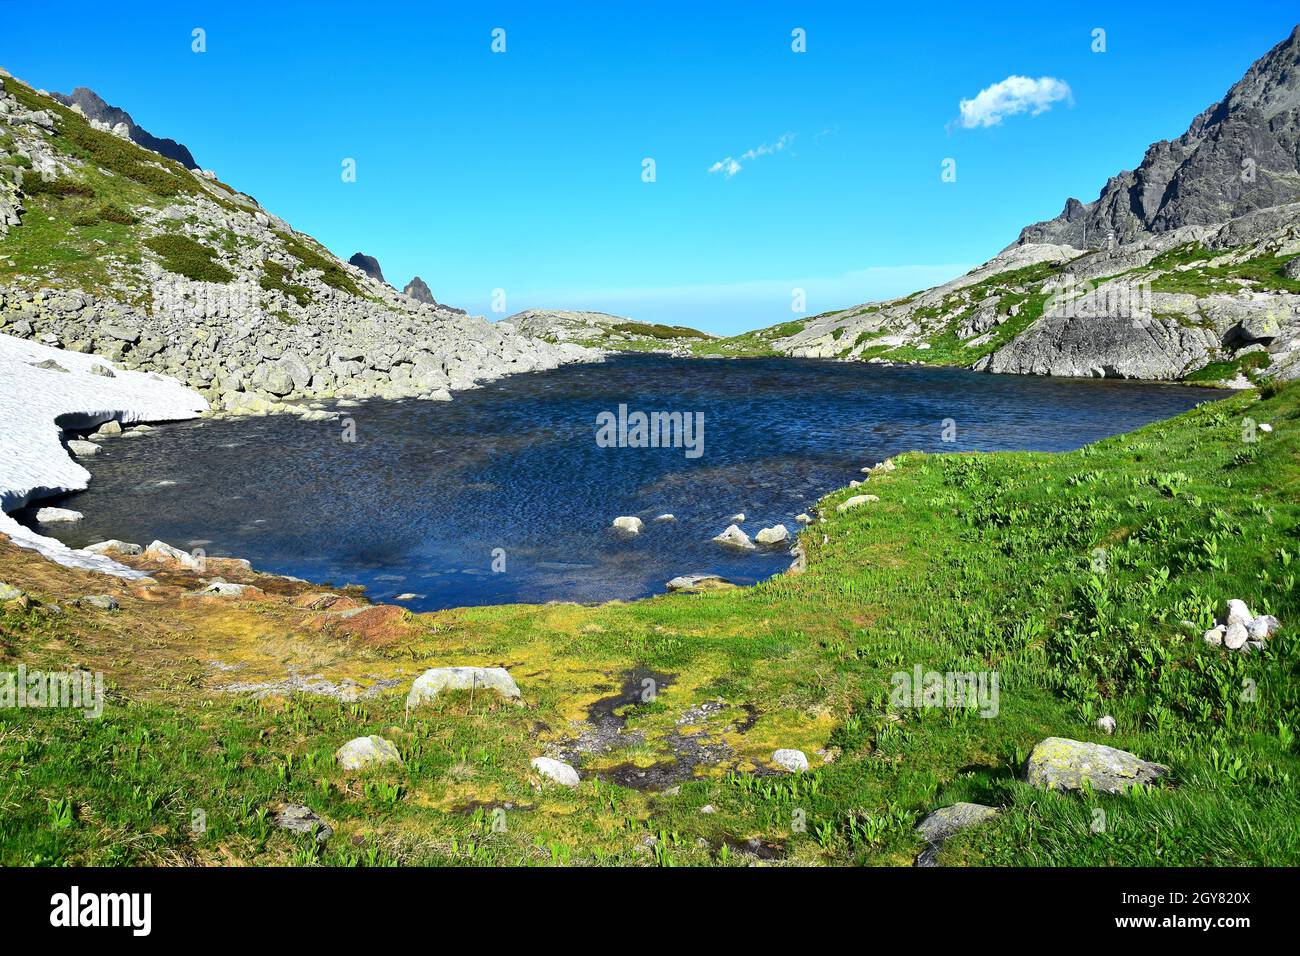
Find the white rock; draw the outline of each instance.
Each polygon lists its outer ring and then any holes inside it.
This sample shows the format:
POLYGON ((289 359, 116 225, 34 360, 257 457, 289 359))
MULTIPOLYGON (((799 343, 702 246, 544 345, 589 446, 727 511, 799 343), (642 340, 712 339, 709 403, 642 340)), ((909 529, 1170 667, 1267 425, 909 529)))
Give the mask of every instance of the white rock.
POLYGON ((68 450, 75 456, 79 458, 85 458, 97 456, 100 450, 99 446, 92 442, 78 439, 74 439, 67 442, 68 450))
POLYGON ((674 522, 677 520, 673 514, 669 513, 658 515, 654 520, 656 522, 674 522))
POLYGON ((358 770, 385 763, 401 763, 402 759, 396 747, 389 740, 377 735, 354 738, 346 743, 337 750, 335 756, 337 762, 344 770, 358 770))
POLYGON ((736 524, 742 523, 747 519, 743 511, 732 516, 728 519, 729 523, 736 524))
POLYGON ((797 515, 795 520, 799 523, 805 525, 810 524, 813 520, 811 516, 806 513, 802 513, 797 515))
POLYGON ((443 690, 491 690, 511 701, 521 704, 521 691, 506 669, 469 666, 430 668, 414 681, 406 701, 407 709, 433 701, 443 690))
POLYGON ((81 512, 69 509, 54 507, 43 507, 36 512, 36 521, 40 523, 53 523, 74 522, 83 520, 84 516, 81 512))
POLYGON ((1109 735, 1114 733, 1116 729, 1116 721, 1113 716, 1107 715, 1100 718, 1096 721, 1097 728, 1103 732, 1109 735))
POLYGON ((85 547, 83 550, 95 554, 120 554, 130 556, 142 555, 144 549, 141 545, 122 541, 118 539, 111 539, 85 547))
POLYGON ((202 559, 159 540, 155 540, 146 547, 143 553, 144 557, 160 562, 174 562, 191 569, 200 569, 203 565, 202 559))
POLYGON ((842 513, 868 503, 878 502, 880 499, 874 495, 866 494, 868 495, 857 495, 851 497, 837 506, 836 511, 842 513))
POLYGON ((805 754, 800 750, 783 748, 775 751, 772 756, 772 762, 788 772, 803 772, 809 770, 809 763, 805 754))
POLYGON ((779 545, 788 541, 790 536, 788 531, 783 524, 779 524, 773 527, 760 530, 755 537, 756 544, 767 546, 774 546, 779 545))
POLYGON ((612 523, 612 527, 617 530, 624 533, 634 535, 640 533, 644 526, 642 521, 639 517, 631 516, 621 516, 615 518, 612 523))
POLYGON ((1272 615, 1262 615, 1253 619, 1247 627, 1247 632, 1250 638, 1255 641, 1264 641, 1271 637, 1280 626, 1280 621, 1272 615))
POLYGON ((1268 423, 1260 423, 1257 427, 1259 431, 1266 433, 1271 433, 1273 430, 1273 426, 1268 423))
POLYGON ((578 772, 570 765, 562 761, 546 757, 537 757, 532 759, 531 765, 542 776, 558 784, 568 787, 575 787, 579 785, 580 779, 578 772))
POLYGON ((1234 619, 1226 628, 1223 639, 1224 646, 1230 649, 1235 650, 1240 649, 1246 642, 1249 636, 1246 626, 1234 619))
POLYGON ((755 550, 756 546, 750 538, 736 524, 732 524, 723 532, 711 540, 731 549, 748 551, 755 550))
POLYGON ((1227 626, 1219 625, 1203 633, 1203 639, 1205 642, 1215 646, 1222 646, 1224 635, 1227 626))
POLYGON ((196 592, 206 596, 229 597, 240 597, 251 592, 256 593, 262 589, 251 586, 227 582, 218 578, 213 580, 205 587, 196 592))
POLYGON ((1227 608, 1224 623, 1230 626, 1234 621, 1239 623, 1245 628, 1255 617, 1243 601, 1236 599, 1227 601, 1227 608))

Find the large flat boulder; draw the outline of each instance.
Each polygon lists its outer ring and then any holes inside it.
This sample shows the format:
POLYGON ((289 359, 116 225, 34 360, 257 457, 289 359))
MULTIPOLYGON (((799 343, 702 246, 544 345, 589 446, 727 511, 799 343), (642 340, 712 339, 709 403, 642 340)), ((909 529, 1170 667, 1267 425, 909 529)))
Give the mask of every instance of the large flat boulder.
POLYGON ((1137 784, 1151 784, 1167 774, 1170 769, 1163 765, 1142 760, 1131 753, 1104 745, 1050 736, 1037 744, 1031 753, 1026 766, 1026 778, 1030 784, 1046 789, 1069 791, 1081 789, 1086 785, 1097 791, 1120 793, 1137 784))

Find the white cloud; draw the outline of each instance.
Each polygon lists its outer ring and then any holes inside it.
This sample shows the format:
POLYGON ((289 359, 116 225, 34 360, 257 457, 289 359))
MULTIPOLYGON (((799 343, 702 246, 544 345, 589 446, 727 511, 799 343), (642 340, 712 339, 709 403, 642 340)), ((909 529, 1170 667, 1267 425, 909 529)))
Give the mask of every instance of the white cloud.
POLYGON ((740 160, 751 161, 763 156, 770 155, 783 151, 795 137, 794 133, 787 132, 783 134, 772 144, 765 143, 757 147, 749 149, 742 153, 739 160, 729 156, 714 163, 708 170, 710 174, 720 172, 724 174, 724 178, 729 179, 740 171, 743 167, 740 160))
POLYGON ((1051 77, 1032 78, 1013 75, 982 90, 972 99, 962 99, 959 105, 961 126, 967 129, 1000 125, 1005 116, 1028 112, 1032 115, 1038 115, 1050 109, 1053 104, 1062 101, 1073 103, 1071 88, 1064 81, 1051 77))

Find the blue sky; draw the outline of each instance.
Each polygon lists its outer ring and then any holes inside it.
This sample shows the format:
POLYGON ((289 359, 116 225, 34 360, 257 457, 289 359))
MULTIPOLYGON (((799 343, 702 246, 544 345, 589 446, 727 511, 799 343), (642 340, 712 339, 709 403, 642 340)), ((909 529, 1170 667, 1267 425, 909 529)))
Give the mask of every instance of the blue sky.
POLYGON ((592 308, 730 333, 791 319, 792 288, 805 288, 808 314, 914 290, 963 272, 1013 241, 1022 225, 1058 214, 1067 196, 1093 200, 1109 175, 1137 164, 1150 141, 1174 137, 1296 24, 1295 3, 1209 4, 1014 4, 755 3, 743 5, 608 2, 597 4, 61 3, 56 23, 40 4, 0 2, 0 64, 35 86, 64 92, 89 85, 152 132, 186 142, 199 162, 345 257, 358 250, 376 256, 395 286, 421 274, 440 300, 491 316, 492 290, 504 288, 507 312, 536 307, 592 308), (1057 79, 1071 94, 988 126, 962 127, 959 103, 1012 76, 1057 79), (207 53, 191 52, 191 30, 206 30, 207 53), (493 28, 506 30, 506 53, 491 52, 493 28), (806 30, 806 53, 791 51, 793 29, 806 30), (356 159, 357 182, 341 181, 345 158, 356 159), (956 160, 956 182, 940 180, 945 158, 956 160), (1106 30, 1106 52, 1092 52, 1094 28, 1106 30), (742 167, 732 175, 709 169, 730 157, 742 167), (655 159, 656 182, 642 182, 642 161, 655 159))

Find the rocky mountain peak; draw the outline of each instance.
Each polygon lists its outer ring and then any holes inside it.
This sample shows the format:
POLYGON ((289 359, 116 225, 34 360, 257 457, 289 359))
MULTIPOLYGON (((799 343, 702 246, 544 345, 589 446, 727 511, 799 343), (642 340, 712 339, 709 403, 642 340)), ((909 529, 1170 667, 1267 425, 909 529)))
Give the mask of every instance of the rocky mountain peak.
POLYGON ((1110 178, 1096 201, 1085 205, 1071 198, 1062 213, 1054 219, 1027 226, 1015 244, 1048 243, 1090 249, 1131 242, 1188 225, 1217 225, 1251 212, 1300 200, 1300 30, 1298 26, 1288 37, 1255 62, 1223 98, 1193 119, 1186 133, 1173 141, 1160 141, 1149 147, 1139 167, 1110 178))
POLYGON ((53 99, 67 107, 78 109, 90 122, 101 124, 111 130, 120 125, 125 125, 129 139, 136 144, 179 162, 189 169, 199 169, 198 165, 188 148, 175 140, 157 137, 136 124, 128 112, 105 102, 93 89, 78 86, 71 95, 56 93, 50 94, 53 99))
POLYGON ((349 264, 358 267, 370 277, 380 282, 386 282, 379 263, 376 258, 357 251, 348 261, 349 264))
POLYGON ((433 305, 437 304, 428 286, 419 276, 415 276, 411 280, 403 289, 403 294, 418 302, 433 305))

